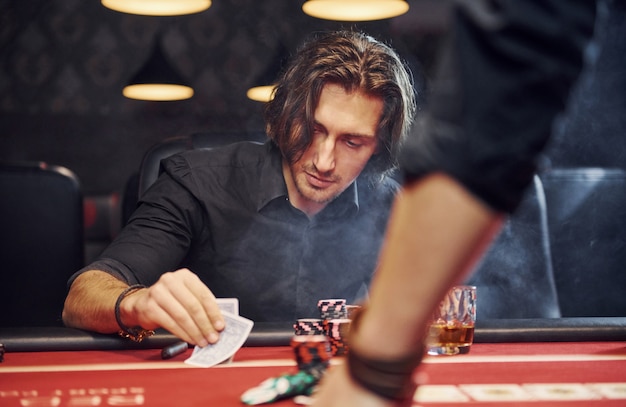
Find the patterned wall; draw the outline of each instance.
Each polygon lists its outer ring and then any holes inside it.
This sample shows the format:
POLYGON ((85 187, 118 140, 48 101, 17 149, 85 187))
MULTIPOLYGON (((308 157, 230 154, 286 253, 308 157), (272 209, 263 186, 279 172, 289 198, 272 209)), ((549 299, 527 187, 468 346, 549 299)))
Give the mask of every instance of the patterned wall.
MULTIPOLYGON (((312 18, 302 13, 299 1, 271 0, 215 0, 207 11, 192 15, 172 17, 153 17, 129 15, 105 9, 98 0, 0 0, 0 159, 41 160, 66 166, 76 172, 88 193, 119 190, 139 164, 143 152, 153 144, 165 138, 200 131, 258 131, 263 129, 261 103, 248 100, 245 95, 247 89, 272 61, 281 45, 292 51, 310 31, 339 28, 340 24, 312 18), (121 93, 124 84, 148 57, 157 34, 161 34, 163 47, 172 62, 193 85, 196 92, 192 99, 178 102, 148 102, 125 99, 121 93)), ((389 22, 365 24, 363 28, 385 36, 389 22)))
MULTIPOLYGON (((168 137, 210 131, 256 132, 263 129, 262 103, 247 100, 245 91, 272 61, 281 44, 292 51, 311 31, 339 28, 345 25, 307 17, 301 10, 302 0, 214 0, 211 8, 199 14, 174 17, 152 17, 129 15, 105 9, 98 0, 0 0, 0 159, 19 160, 39 160, 68 167, 77 174, 87 194, 103 194, 122 190, 129 176, 136 171, 143 154, 150 146, 168 137), (174 102, 145 102, 126 99, 120 94, 124 84, 148 57, 157 33, 163 35, 163 47, 173 63, 194 86, 197 94, 190 100, 174 102)), ((601 0, 601 25, 597 33, 598 45, 591 50, 593 63, 577 90, 568 116, 562 121, 552 144, 550 165, 621 165, 625 162, 626 96, 626 15, 624 3, 616 0, 601 0), (603 142, 593 136, 602 134, 603 142)), ((446 0, 409 0, 411 11, 407 15, 386 21, 352 25, 389 42, 413 65, 429 75, 434 54, 447 21, 446 0)))

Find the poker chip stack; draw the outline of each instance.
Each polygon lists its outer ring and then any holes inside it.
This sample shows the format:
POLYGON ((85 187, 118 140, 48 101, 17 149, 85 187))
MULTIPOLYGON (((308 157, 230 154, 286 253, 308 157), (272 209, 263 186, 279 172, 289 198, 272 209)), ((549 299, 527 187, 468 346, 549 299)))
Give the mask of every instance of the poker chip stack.
POLYGON ((332 319, 328 321, 327 328, 327 336, 330 342, 331 352, 333 356, 342 356, 346 354, 348 350, 348 344, 347 340, 351 323, 351 319, 344 318, 342 319, 332 319))
POLYGON ((347 317, 346 304, 346 299, 322 299, 324 300, 319 300, 317 305, 320 313, 320 318, 325 321, 333 319, 342 319, 347 317))
POLYGON ((331 356, 344 354, 346 349, 343 339, 347 333, 347 324, 351 321, 347 318, 346 300, 342 299, 319 300, 320 319, 310 318, 299 319, 293 324, 294 332, 291 342, 298 370, 295 374, 285 374, 267 379, 255 387, 251 388, 242 394, 241 401, 248 405, 264 404, 296 396, 310 396, 330 365, 331 356))
POLYGON ((329 340, 331 348, 331 352, 333 356, 344 356, 347 350, 346 339, 349 328, 348 309, 345 299, 324 299, 318 301, 318 308, 320 313, 320 317, 323 321, 324 327, 324 331, 329 340))
POLYGON ((296 396, 310 396, 318 380, 306 372, 300 371, 294 374, 284 374, 280 376, 267 379, 257 386, 250 389, 243 393, 240 399, 244 404, 253 405, 264 404, 296 396))
POLYGON ((325 335, 325 331, 324 324, 322 319, 308 318, 298 319, 294 325, 294 335, 325 335))
POLYGON ((326 335, 294 335, 291 340, 291 344, 299 371, 307 372, 318 380, 322 377, 329 365, 332 355, 329 341, 326 335))
POLYGON ((264 404, 296 396, 311 396, 317 384, 324 374, 330 363, 332 357, 328 339, 326 335, 303 334, 293 336, 291 343, 298 369, 295 374, 288 373, 267 379, 255 387, 251 388, 242 394, 241 401, 248 405, 264 404))

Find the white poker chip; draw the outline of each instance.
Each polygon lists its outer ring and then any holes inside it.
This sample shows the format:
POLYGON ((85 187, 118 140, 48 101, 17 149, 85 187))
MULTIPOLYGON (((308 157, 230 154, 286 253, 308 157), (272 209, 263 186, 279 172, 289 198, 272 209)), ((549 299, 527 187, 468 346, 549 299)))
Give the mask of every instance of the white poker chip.
POLYGON ((291 385, 289 381, 285 378, 284 377, 280 377, 275 380, 273 387, 278 394, 286 394, 288 390, 289 390, 291 385))
POLYGON ((244 392, 241 397, 242 402, 248 405, 254 405, 268 403, 274 401, 279 396, 275 389, 259 387, 255 387, 244 392))

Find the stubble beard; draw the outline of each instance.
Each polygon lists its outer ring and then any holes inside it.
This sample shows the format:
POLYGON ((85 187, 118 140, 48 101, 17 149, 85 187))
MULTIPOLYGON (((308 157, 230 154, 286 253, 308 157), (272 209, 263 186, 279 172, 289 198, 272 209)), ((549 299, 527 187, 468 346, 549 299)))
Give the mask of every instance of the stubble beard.
MULTIPOLYGON (((337 198, 344 190, 328 192, 333 187, 325 188, 318 188, 310 184, 307 180, 307 173, 310 174, 319 175, 319 172, 313 166, 307 165, 300 165, 300 171, 294 179, 296 189, 300 196, 306 200, 319 204, 327 204, 337 198)), ((341 178, 333 174, 330 178, 334 182, 333 186, 337 185, 341 182, 341 178)))

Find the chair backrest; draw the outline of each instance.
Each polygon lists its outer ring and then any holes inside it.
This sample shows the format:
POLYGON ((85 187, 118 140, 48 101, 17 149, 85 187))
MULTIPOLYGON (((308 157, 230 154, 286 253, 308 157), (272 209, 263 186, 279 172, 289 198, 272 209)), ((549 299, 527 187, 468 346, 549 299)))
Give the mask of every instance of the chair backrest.
POLYGON ((208 148, 226 145, 240 141, 257 141, 262 142, 267 139, 265 133, 226 133, 196 133, 189 136, 175 137, 167 139, 153 146, 145 153, 141 163, 138 182, 138 196, 140 197, 157 178, 160 172, 160 164, 161 160, 181 151, 199 148, 208 148))
POLYGON ((520 318, 557 318, 561 316, 553 273, 545 195, 540 177, 536 176, 517 211, 507 219, 500 233, 496 238, 477 266, 468 283, 477 286, 477 319, 520 318))
POLYGON ((563 317, 599 317, 626 316, 626 170, 615 168, 565 168, 552 170, 542 175, 546 192, 555 278, 563 317))
POLYGON ((3 236, 0 246, 0 327, 40 326, 62 326, 61 314, 67 290, 66 283, 71 274, 84 266, 83 211, 82 195, 78 179, 71 171, 63 167, 36 163, 0 163, 0 232, 3 236))

